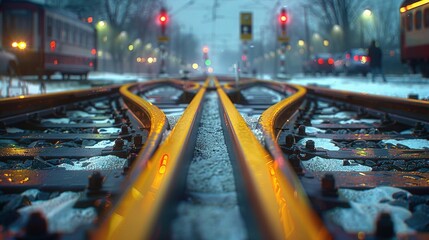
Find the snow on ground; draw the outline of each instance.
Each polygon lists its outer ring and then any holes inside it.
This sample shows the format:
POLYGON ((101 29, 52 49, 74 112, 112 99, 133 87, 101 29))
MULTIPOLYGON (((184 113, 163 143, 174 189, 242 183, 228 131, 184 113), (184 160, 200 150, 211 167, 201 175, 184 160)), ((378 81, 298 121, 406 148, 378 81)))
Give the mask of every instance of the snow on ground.
POLYGON ((385 212, 390 213, 394 224, 396 233, 410 233, 414 231, 406 225, 405 220, 411 217, 411 213, 408 209, 390 204, 394 201, 393 194, 399 192, 405 192, 409 197, 411 194, 401 189, 384 186, 363 191, 359 191, 348 189, 339 189, 339 198, 350 202, 351 208, 336 208, 326 213, 327 217, 337 224, 341 226, 348 232, 358 232, 373 233, 375 230, 375 222, 380 213, 385 212))
MULTIPOLYGON (((14 224, 17 230, 25 224, 31 213, 39 212, 47 218, 48 224, 48 229, 50 233, 60 232, 67 233, 71 233, 76 230, 77 227, 91 224, 97 218, 97 214, 94 208, 73 208, 76 202, 82 197, 82 193, 72 192, 63 192, 58 197, 48 200, 33 201, 31 205, 22 208, 18 210, 20 217, 14 224)), ((37 195, 37 190, 30 190, 21 194, 26 196, 31 195, 37 195)))
POLYGON ((303 85, 317 85, 329 87, 332 89, 344 90, 349 91, 366 93, 396 97, 407 98, 409 94, 418 94, 419 99, 425 98, 429 98, 429 79, 425 79, 418 75, 386 75, 387 83, 384 83, 378 75, 373 83, 370 74, 366 77, 360 76, 303 76, 302 74, 293 76, 291 80, 286 82, 303 85))
MULTIPOLYGON (((140 81, 146 81, 149 77, 133 74, 120 74, 104 72, 89 72, 88 81, 81 81, 78 76, 71 76, 71 80, 63 81, 61 75, 59 74, 52 75, 50 81, 45 81, 47 93, 58 92, 72 90, 87 89, 99 85, 114 85, 140 81)), ((37 76, 26 76, 24 82, 14 78, 11 85, 8 82, 8 78, 0 75, 0 97, 5 97, 9 91, 11 96, 26 95, 25 92, 28 92, 29 95, 40 94, 41 90, 40 84, 36 82, 37 76), (8 86, 12 87, 8 90, 8 86)))

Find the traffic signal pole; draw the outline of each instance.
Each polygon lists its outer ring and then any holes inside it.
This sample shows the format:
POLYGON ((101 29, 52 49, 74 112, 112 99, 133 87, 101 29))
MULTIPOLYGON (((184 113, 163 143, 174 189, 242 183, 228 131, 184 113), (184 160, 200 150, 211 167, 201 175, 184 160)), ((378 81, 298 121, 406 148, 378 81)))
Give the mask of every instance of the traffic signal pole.
POLYGON ((280 12, 278 20, 279 22, 280 28, 278 36, 278 40, 280 44, 279 69, 279 73, 285 75, 286 73, 286 48, 289 42, 289 39, 287 35, 286 26, 288 22, 288 16, 285 8, 282 8, 280 12))
POLYGON ((161 27, 161 33, 158 39, 160 52, 160 65, 159 74, 164 74, 167 72, 166 69, 166 45, 165 43, 169 40, 167 35, 166 33, 166 29, 168 21, 169 20, 167 12, 165 8, 161 8, 158 18, 159 23, 161 27))
POLYGON ((243 12, 245 13, 240 13, 240 38, 242 41, 242 53, 241 58, 242 68, 242 72, 243 74, 247 74, 250 68, 248 52, 248 41, 252 41, 252 13, 248 12, 243 12))

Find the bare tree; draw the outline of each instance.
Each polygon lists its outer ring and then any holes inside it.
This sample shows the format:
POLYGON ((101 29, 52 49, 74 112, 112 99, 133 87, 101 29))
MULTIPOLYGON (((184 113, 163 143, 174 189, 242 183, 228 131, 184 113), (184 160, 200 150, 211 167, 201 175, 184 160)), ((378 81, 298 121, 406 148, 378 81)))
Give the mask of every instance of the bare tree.
POLYGON ((359 12, 363 5, 367 3, 367 0, 358 1, 352 0, 313 0, 310 9, 313 14, 313 16, 319 19, 320 26, 319 29, 323 34, 329 35, 332 29, 336 25, 340 27, 343 34, 341 34, 343 45, 344 43, 342 51, 349 48, 353 45, 352 40, 355 38, 354 33, 356 33, 352 31, 352 26, 359 17, 361 13, 359 12))

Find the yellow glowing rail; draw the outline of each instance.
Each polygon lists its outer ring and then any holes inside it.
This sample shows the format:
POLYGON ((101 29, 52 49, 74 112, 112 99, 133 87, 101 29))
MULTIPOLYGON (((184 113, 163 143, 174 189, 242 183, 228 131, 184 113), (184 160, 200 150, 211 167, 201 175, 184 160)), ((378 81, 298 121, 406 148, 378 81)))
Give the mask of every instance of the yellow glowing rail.
MULTIPOLYGON (((230 100, 223 90, 219 87, 219 83, 217 83, 220 100, 222 106, 225 112, 224 116, 226 124, 230 126, 230 132, 237 151, 239 168, 247 189, 252 198, 252 206, 257 213, 258 223, 263 228, 262 232, 264 239, 329 239, 328 233, 319 220, 312 211, 307 200, 301 192, 296 190, 294 185, 287 180, 278 164, 258 141, 230 100)), ((270 118, 271 123, 275 122, 270 118)))
POLYGON ((409 10, 412 10, 413 9, 429 3, 429 0, 422 0, 411 4, 404 7, 402 7, 400 8, 400 12, 403 13, 409 10))
MULTIPOLYGON (((164 205, 167 200, 169 195, 174 187, 176 176, 180 168, 185 150, 190 137, 189 133, 197 122, 196 115, 202 107, 202 101, 206 88, 200 90, 186 109, 174 128, 165 141, 156 151, 129 189, 125 193, 123 198, 112 214, 110 218, 100 226, 99 230, 94 233, 91 237, 94 239, 150 239, 155 230, 154 228, 164 205)), ((208 85, 206 80, 205 86, 208 85)))

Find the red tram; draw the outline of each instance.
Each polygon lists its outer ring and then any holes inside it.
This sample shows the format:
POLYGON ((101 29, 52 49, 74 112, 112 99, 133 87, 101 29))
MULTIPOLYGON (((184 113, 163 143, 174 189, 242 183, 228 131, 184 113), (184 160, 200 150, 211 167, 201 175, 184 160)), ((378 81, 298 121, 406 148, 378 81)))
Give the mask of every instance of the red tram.
POLYGON ((401 45, 401 59, 403 63, 407 63, 413 70, 414 73, 419 66, 424 77, 429 77, 429 0, 405 0, 400 7, 401 21, 400 33, 401 45))
POLYGON ((3 0, 0 6, 0 33, 1 31, 0 44, 4 48, 14 53, 18 57, 20 74, 25 75, 38 75, 41 79, 45 74, 49 78, 53 74, 58 72, 62 74, 64 78, 74 75, 79 75, 84 78, 87 78, 88 73, 96 68, 97 59, 96 40, 96 31, 94 27, 87 23, 81 21, 72 13, 42 5, 26 1, 15 1, 3 0))

